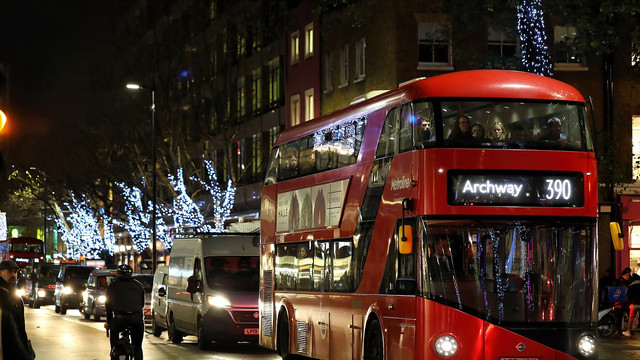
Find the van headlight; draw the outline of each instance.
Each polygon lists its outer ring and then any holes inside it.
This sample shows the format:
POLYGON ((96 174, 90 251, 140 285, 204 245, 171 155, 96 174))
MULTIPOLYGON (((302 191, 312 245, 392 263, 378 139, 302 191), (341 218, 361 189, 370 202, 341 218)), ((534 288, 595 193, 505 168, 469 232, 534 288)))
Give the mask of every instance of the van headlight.
POLYGON ((43 289, 39 289, 37 293, 38 295, 38 297, 43 298, 46 296, 46 291, 43 289))
POLYGON ((583 335, 580 339, 578 343, 578 349, 581 354, 586 357, 592 356, 595 352, 596 348, 596 343, 595 338, 591 335, 583 335))
POLYGON ((74 290, 70 287, 64 287, 62 291, 63 294, 68 295, 72 293, 73 291, 74 290))
POLYGON ((434 349, 440 356, 445 357, 450 357, 456 354, 458 347, 458 343, 456 339, 452 336, 448 335, 444 335, 439 337, 434 344, 434 349))
POLYGON ((209 296, 208 299, 208 303, 213 306, 221 308, 230 308, 232 305, 230 301, 226 298, 222 296, 209 296))

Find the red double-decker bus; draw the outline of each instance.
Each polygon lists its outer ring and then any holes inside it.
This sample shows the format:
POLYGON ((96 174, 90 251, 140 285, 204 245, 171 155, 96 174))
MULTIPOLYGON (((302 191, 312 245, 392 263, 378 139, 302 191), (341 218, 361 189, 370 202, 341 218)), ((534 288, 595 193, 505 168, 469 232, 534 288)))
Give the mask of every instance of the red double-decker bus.
POLYGON ((0 260, 14 260, 21 268, 38 263, 42 263, 45 261, 44 250, 44 242, 39 239, 31 237, 19 237, 15 238, 11 238, 4 240, 0 240, 0 260))
POLYGON ((261 241, 260 345, 277 350, 284 359, 296 354, 321 359, 597 359, 595 328, 597 201, 597 173, 585 100, 574 87, 553 79, 527 73, 496 70, 479 70, 445 74, 404 84, 395 89, 284 131, 274 146, 262 194, 261 241))

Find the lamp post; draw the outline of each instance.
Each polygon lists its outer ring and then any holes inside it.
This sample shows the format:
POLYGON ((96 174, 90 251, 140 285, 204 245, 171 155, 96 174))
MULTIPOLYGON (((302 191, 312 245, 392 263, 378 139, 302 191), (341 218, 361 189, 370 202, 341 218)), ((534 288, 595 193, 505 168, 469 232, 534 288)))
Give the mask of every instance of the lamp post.
POLYGON ((151 240, 152 246, 152 273, 155 274, 157 263, 156 235, 156 188, 157 184, 156 173, 156 140, 155 117, 155 89, 152 87, 143 86, 138 84, 127 84, 126 88, 136 90, 141 89, 149 91, 151 94, 151 116, 152 138, 152 207, 152 236, 151 240))

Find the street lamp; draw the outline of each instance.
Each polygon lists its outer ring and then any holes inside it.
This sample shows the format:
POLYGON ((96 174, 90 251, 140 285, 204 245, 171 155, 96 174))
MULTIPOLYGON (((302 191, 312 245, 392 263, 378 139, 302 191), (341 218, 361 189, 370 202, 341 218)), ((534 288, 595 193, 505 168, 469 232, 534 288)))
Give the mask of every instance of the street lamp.
POLYGON ((130 83, 125 86, 129 89, 136 90, 142 89, 151 92, 151 116, 152 138, 152 190, 152 240, 151 238, 152 246, 152 273, 155 274, 157 263, 156 234, 156 188, 157 184, 156 173, 156 141, 155 118, 155 88, 144 86, 137 84, 130 83))

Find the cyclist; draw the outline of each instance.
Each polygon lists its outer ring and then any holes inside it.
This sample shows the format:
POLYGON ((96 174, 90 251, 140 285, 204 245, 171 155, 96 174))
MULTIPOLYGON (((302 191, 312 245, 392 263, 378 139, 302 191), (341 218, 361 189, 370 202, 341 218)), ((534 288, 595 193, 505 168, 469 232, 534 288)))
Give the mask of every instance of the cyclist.
POLYGON ((622 333, 624 336, 628 337, 632 335, 633 323, 637 312, 640 311, 640 275, 632 272, 631 278, 631 282, 627 289, 627 302, 629 306, 629 312, 627 330, 622 333))
POLYGON ((142 345, 144 330, 143 310, 145 303, 145 294, 143 286, 136 280, 132 278, 133 268, 128 265, 118 265, 117 270, 118 278, 107 287, 106 294, 106 319, 105 328, 111 330, 110 339, 111 348, 113 349, 118 339, 120 333, 128 327, 131 327, 131 336, 134 349, 134 358, 137 360, 143 360, 142 345))

